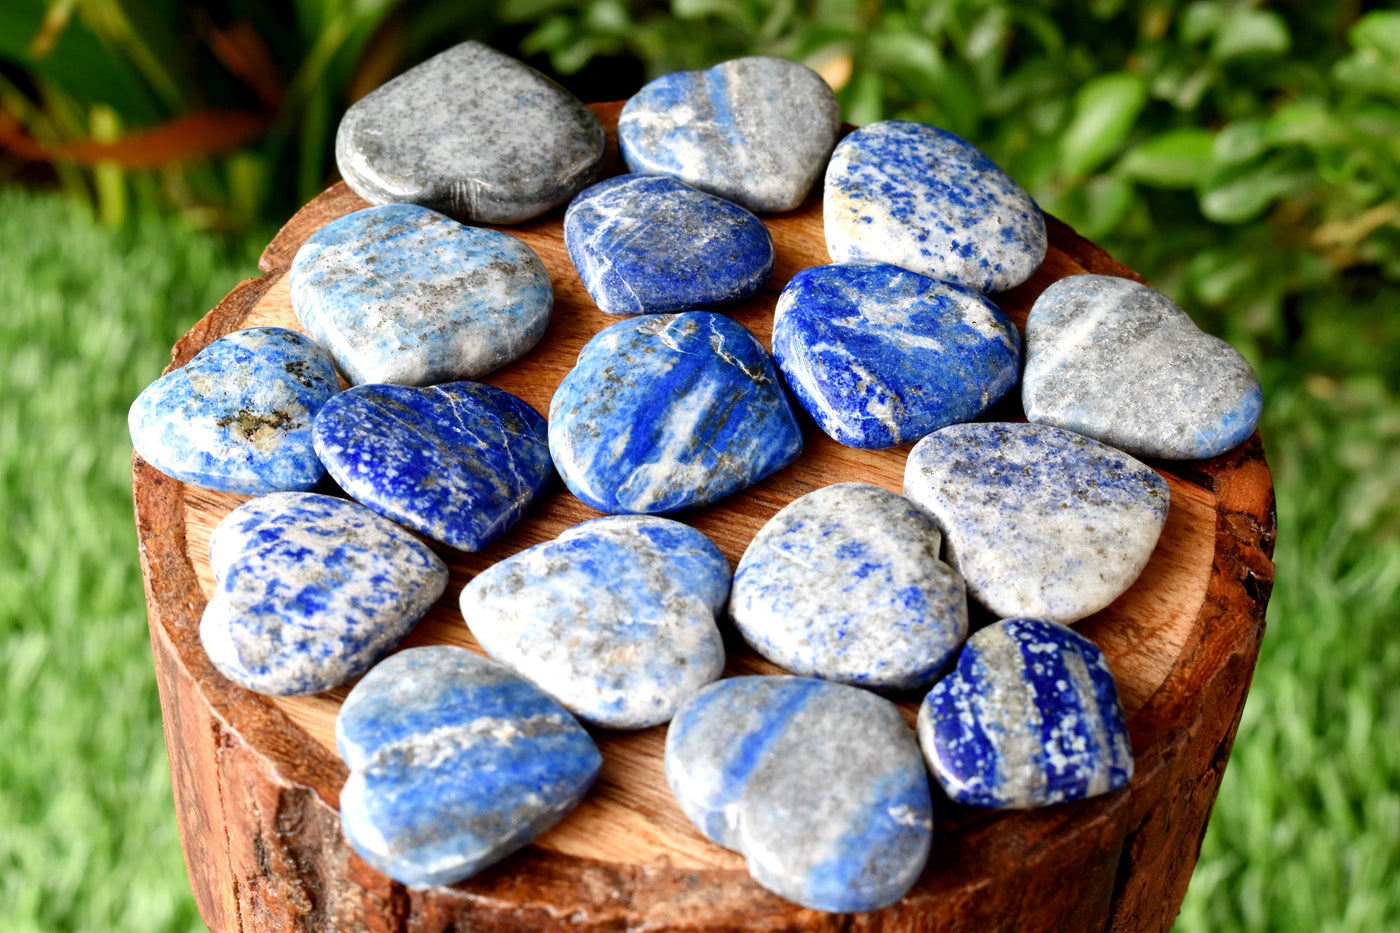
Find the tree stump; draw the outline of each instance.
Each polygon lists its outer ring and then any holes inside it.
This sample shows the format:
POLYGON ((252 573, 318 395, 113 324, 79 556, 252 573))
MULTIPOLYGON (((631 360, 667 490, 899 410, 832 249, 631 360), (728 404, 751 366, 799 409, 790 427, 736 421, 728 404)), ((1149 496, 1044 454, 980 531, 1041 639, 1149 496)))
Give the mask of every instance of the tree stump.
MULTIPOLYGON (((704 840, 671 799, 662 770, 665 726, 629 733, 594 732, 606 761, 596 788, 578 809, 531 845, 465 883, 414 892, 376 872, 351 851, 341 833, 337 802, 347 771, 334 751, 333 721, 346 688, 306 697, 268 698, 240 689, 213 670, 199 642, 198 623, 213 586, 206 549, 212 527, 247 497, 205 491, 168 478, 135 457, 133 487, 153 650, 186 865, 200 912, 212 930, 402 931, 578 929, 781 930, 1166 930, 1180 907, 1232 743, 1259 648, 1273 575, 1274 508, 1271 480, 1257 433, 1243 446, 1211 461, 1153 464, 1168 480, 1172 498, 1166 529, 1141 579, 1111 606, 1075 626, 1103 649, 1118 680, 1135 751, 1136 773, 1129 787, 1101 798, 1037 811, 994 812, 936 802, 933 854, 921 879, 899 903, 878 912, 843 917, 806 910, 766 892, 750 879, 739 856, 704 840)), ((735 564, 752 536, 772 514, 796 497, 833 482, 858 479, 900 492, 907 448, 866 452, 837 445, 804 419, 805 453, 794 465, 738 496, 680 517, 708 534, 735 564)), ((593 306, 564 251, 560 210, 510 230, 537 251, 551 274, 556 302, 550 330, 535 351, 484 380, 521 396, 541 413, 587 338, 613 321, 593 306)), ((241 328, 266 324, 298 328, 289 300, 287 270, 300 243, 326 222, 367 205, 339 183, 297 212, 261 257, 262 277, 243 282, 174 346, 172 367, 182 365, 213 339, 241 328)), ((597 514, 558 486, 498 543, 475 555, 439 550, 453 570, 448 592, 403 645, 449 642, 477 649, 455 606, 462 583, 490 564, 597 514)), ((778 251, 774 274, 761 293, 726 310, 768 343, 776 297, 796 271, 826 261, 819 190, 798 211, 764 217, 778 251)), ((1086 271, 1139 278, 1063 224, 1049 217, 1050 251, 1034 278, 996 299, 1022 327, 1030 305, 1045 287, 1064 276, 1086 271)), ((726 674, 778 671, 733 640, 726 674)), ((613 135, 620 103, 594 106, 610 133, 606 175, 622 171, 613 135)), ((1021 417, 1014 397, 988 415, 994 421, 1021 417)), ((919 697, 905 696, 899 704, 912 724, 919 697)))

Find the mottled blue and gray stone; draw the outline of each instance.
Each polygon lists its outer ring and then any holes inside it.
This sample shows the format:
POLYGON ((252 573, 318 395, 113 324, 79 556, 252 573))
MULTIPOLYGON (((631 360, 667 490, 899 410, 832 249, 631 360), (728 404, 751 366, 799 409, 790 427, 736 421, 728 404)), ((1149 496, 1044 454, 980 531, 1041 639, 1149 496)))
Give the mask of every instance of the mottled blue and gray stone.
POLYGON ((780 510, 755 536, 736 569, 729 613, 740 633, 757 652, 792 673, 877 689, 925 688, 942 672, 968 633, 965 589, 960 575, 939 559, 940 532, 930 517, 906 498, 867 483, 840 483, 809 493, 780 510))
POLYGON ((456 646, 437 645, 403 650, 380 663, 355 686, 342 705, 336 721, 337 747, 350 772, 340 796, 342 825, 348 842, 372 867, 413 888, 456 883, 497 862, 562 820, 586 794, 601 768, 602 757, 584 729, 554 700, 498 663, 456 646))
POLYGON ((569 489, 587 504, 603 512, 663 514, 714 502, 764 479, 794 461, 803 450, 800 430, 770 357, 756 338, 739 323, 713 312, 687 312, 627 318, 599 332, 582 349, 577 363, 553 395, 549 416, 549 445, 557 469, 569 489))
POLYGON ((795 396, 820 428, 843 445, 877 450, 912 442, 945 425, 972 420, 1001 398, 1015 383, 1019 374, 1021 336, 1003 311, 978 292, 882 263, 851 263, 807 268, 796 274, 778 299, 773 328, 773 356, 795 396))
POLYGON ((210 562, 216 581, 215 592, 201 619, 200 636, 211 662, 224 676, 250 690, 270 696, 322 692, 358 676, 394 647, 441 595, 449 578, 445 564, 412 534, 365 508, 347 500, 317 494, 288 492, 259 497, 234 510, 217 526, 210 540, 210 562))
POLYGON ((138 454, 155 468, 180 481, 219 491, 248 494, 311 489, 326 475, 312 448, 312 424, 318 410, 339 388, 332 360, 323 348, 296 331, 272 327, 241 330, 215 340, 180 369, 169 372, 144 389, 129 409, 128 422, 132 443, 138 454))
POLYGON ((882 261, 988 293, 1008 289, 1028 279, 1044 260, 1048 243, 1044 219, 1035 202, 981 151, 956 135, 919 123, 890 120, 869 124, 846 137, 834 150, 826 172, 823 211, 827 247, 833 262, 882 261))
POLYGON ((787 211, 800 205, 822 172, 841 127, 840 106, 833 92, 819 75, 799 63, 768 57, 749 57, 730 60, 705 71, 669 73, 650 82, 626 103, 618 121, 618 139, 623 156, 632 172, 668 175, 758 212, 787 211))
POLYGON ((1000 621, 978 631, 967 641, 954 671, 936 685, 922 702, 917 723, 919 741, 931 772, 954 802, 984 807, 1029 808, 1093 797, 1126 786, 1133 774, 1132 751, 1115 681, 1101 651, 1088 639, 1051 621, 1018 618, 1000 621))
POLYGON ((379 513, 437 541, 464 551, 478 551, 510 528, 553 479, 546 423, 526 402, 501 389, 479 383, 459 382, 424 388, 390 385, 369 385, 350 388, 322 408, 314 427, 315 449, 330 474, 348 495, 379 513))
POLYGON ((486 652, 542 688, 582 720, 613 729, 636 729, 668 721, 686 698, 721 675, 726 655, 715 617, 722 612, 729 591, 730 571, 725 557, 704 534, 678 522, 652 516, 612 516, 581 523, 552 541, 541 543, 496 564, 474 578, 461 592, 461 609, 469 629, 486 652))
POLYGON ((1243 356, 1225 341, 1201 331, 1182 309, 1161 293, 1132 280, 1102 275, 1078 275, 1064 278, 1047 288, 1033 305, 1026 324, 1026 364, 1022 392, 1024 408, 1029 421, 1066 428, 1138 455, 1174 459, 1195 459, 1216 456, 1242 443, 1253 433, 1263 409, 1259 379, 1243 356))
POLYGON ((927 436, 914 447, 906 463, 904 494, 931 513, 944 535, 947 561, 964 575, 968 594, 1000 617, 1039 617, 1067 625, 1107 606, 1136 580, 1151 556, 1165 523, 1170 499, 1169 485, 1156 472, 1123 452, 1060 428, 1020 423, 975 423, 950 426, 927 436))
POLYGON ((775 256, 772 241, 762 221, 743 207, 661 175, 623 175, 600 182, 581 193, 570 205, 564 219, 564 243, 583 284, 601 311, 611 314, 635 314, 691 310, 741 299, 760 289, 772 271, 775 256))
POLYGON ((334 148, 341 176, 356 193, 371 203, 416 202, 465 222, 507 224, 527 220, 565 203, 595 178, 602 164, 605 131, 589 108, 553 81, 521 62, 470 40, 443 52, 391 80, 352 105, 341 119, 334 148))
POLYGON ((498 231, 468 227, 426 208, 405 204, 368 208, 339 218, 314 233, 298 251, 289 273, 293 309, 308 333, 327 347, 349 384, 386 383, 425 385, 480 377, 526 354, 542 337, 550 318, 554 298, 548 273, 537 255, 522 241, 498 231))
POLYGON ((790 677, 740 677, 721 680, 694 695, 675 716, 666 735, 665 770, 672 793, 690 820, 712 841, 744 854, 750 875, 767 889, 809 908, 837 912, 872 911, 897 901, 920 876, 931 847, 932 813, 928 777, 913 733, 892 703, 868 691, 815 679, 790 677))

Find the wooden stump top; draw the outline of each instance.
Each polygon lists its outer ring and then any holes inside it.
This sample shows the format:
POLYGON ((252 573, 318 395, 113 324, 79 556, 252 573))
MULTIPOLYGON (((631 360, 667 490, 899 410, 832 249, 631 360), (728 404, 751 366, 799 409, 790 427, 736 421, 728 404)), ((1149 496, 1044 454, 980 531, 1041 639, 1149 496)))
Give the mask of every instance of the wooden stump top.
MULTIPOLYGON (((1217 459, 1184 463, 1153 462, 1169 483, 1172 500, 1165 531, 1141 579, 1112 605, 1075 626, 1103 649, 1119 683, 1135 752, 1136 773, 1129 788, 1094 800, 1025 812, 994 812, 936 802, 933 854, 921 879, 904 899, 883 911, 846 917, 805 910, 763 890, 747 876, 741 857, 703 839, 672 800, 661 769, 665 726, 625 733, 592 730, 606 761, 596 788, 572 814, 525 849, 464 883, 414 892, 385 878, 352 853, 340 832, 337 797, 348 772, 333 749, 334 718, 348 688, 307 697, 264 698, 233 685, 212 669, 198 638, 199 619, 214 586, 207 559, 208 535, 226 513, 249 498, 186 486, 134 458, 133 487, 154 654, 186 863, 201 913, 212 930, 526 930, 570 926, 590 929, 987 930, 1168 929, 1184 896, 1255 664, 1273 572, 1273 486, 1258 436, 1217 459)), ((862 480, 899 492, 908 448, 865 452, 837 445, 803 418, 806 451, 793 466, 718 505, 678 516, 713 538, 734 565, 759 527, 788 501, 834 481, 862 480)), ((550 272, 556 299, 551 325, 535 351, 483 380, 513 392, 542 413, 586 339, 617 319, 598 312, 572 268, 562 241, 562 210, 508 230, 534 248, 550 272)), ((172 367, 182 365, 212 340, 241 328, 268 324, 300 329, 291 309, 286 272, 299 245, 326 222, 367 205, 339 183, 300 210, 266 248, 260 278, 243 282, 174 346, 172 367)), ((402 645, 475 644, 456 607, 461 586, 484 567, 598 514, 559 486, 497 543, 475 555, 437 548, 453 571, 447 593, 402 645)), ((795 212, 763 217, 778 251, 774 273, 761 293, 726 310, 768 344, 776 296, 799 269, 827 262, 818 190, 795 212)), ((1056 279, 1085 271, 1139 278, 1057 220, 1049 217, 1050 254, 1030 282, 994 297, 1021 327, 1034 298, 1056 279)), ((779 672, 734 639, 726 674, 779 672)), ((594 105, 610 134, 605 175, 622 171, 613 133, 620 104, 594 105)), ((988 415, 990 421, 1021 417, 1014 397, 988 415)), ((911 725, 920 697, 898 701, 911 725)))

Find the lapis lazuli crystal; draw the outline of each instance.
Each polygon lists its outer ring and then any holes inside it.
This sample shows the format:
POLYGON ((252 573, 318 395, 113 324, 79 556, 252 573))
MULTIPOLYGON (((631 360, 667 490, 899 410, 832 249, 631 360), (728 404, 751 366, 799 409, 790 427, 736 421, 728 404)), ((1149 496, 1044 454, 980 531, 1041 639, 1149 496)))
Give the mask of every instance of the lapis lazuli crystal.
POLYGON ((553 396, 549 417, 550 448, 557 469, 571 491, 590 506, 604 512, 662 514, 714 502, 747 487, 787 466, 802 452, 802 435, 770 357, 755 337, 736 321, 711 311, 631 317, 602 330, 588 342, 553 396))
POLYGON ((1125 786, 1133 775, 1133 760, 1129 737, 1114 678, 1101 651, 1085 637, 1050 621, 1018 618, 1001 621, 978 631, 967 642, 954 671, 932 688, 920 708, 917 734, 930 769, 950 798, 960 803, 993 808, 1028 808, 1088 798, 1125 786))
POLYGON ((899 899, 919 877, 931 848, 932 812, 928 778, 914 735, 893 703, 865 690, 814 679, 790 677, 735 677, 718 681, 691 697, 672 720, 666 738, 665 771, 673 795, 690 820, 712 841, 744 854, 750 874, 762 886, 804 906, 825 911, 855 912, 879 909, 899 899))
POLYGON ((579 194, 570 205, 564 220, 564 241, 577 273, 599 309, 610 314, 655 313, 698 309, 743 298, 761 288, 775 264, 773 243, 762 221, 743 207, 661 175, 625 175, 602 181, 579 194))
POLYGON ((939 428, 978 417, 1016 383, 1020 366, 1020 336, 1014 324, 1002 310, 978 292, 882 263, 851 263, 806 268, 793 277, 778 300, 773 331, 773 356, 794 394, 820 428, 840 443, 855 447, 881 449, 912 442, 939 428))
POLYGON ((553 478, 545 419, 519 398, 498 388, 471 381, 421 388, 392 385, 369 385, 350 388, 323 408, 314 425, 315 450, 333 478, 348 495, 384 515, 439 542, 466 551, 480 550, 511 527, 553 478))
POLYGON ((340 709, 336 723, 337 747, 350 772, 340 796, 342 824, 348 843, 370 864, 397 881, 416 888, 458 882, 505 857, 563 819, 586 794, 600 770, 602 758, 588 734, 558 703, 496 662, 455 646, 436 645, 405 650, 381 662, 355 686, 340 709))
POLYGON ((300 333, 283 328, 267 327, 241 330, 212 341, 186 365, 163 376, 145 389, 131 406, 127 420, 135 451, 157 470, 184 482, 224 492, 255 494, 312 488, 326 475, 312 447, 312 423, 321 406, 339 390, 333 363, 324 349, 300 333))

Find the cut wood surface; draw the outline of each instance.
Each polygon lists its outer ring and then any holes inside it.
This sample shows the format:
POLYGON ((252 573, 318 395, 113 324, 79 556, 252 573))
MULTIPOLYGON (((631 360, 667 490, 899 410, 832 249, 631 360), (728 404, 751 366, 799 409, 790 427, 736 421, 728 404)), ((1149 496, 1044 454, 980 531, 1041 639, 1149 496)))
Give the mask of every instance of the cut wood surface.
MULTIPOLYGON (((213 587, 206 549, 213 526, 248 497, 212 492, 170 480, 136 457, 133 484, 153 646, 186 864, 201 913, 212 930, 670 929, 1064 930, 1169 928, 1185 893, 1255 665, 1273 573, 1274 510, 1271 481, 1257 434, 1240 448, 1207 462, 1154 463, 1170 484, 1171 506, 1164 533, 1142 577, 1111 606, 1075 626, 1103 649, 1119 683, 1135 752, 1136 773, 1129 788, 1098 799, 1035 811, 994 812, 936 802, 933 854, 924 875, 906 897, 886 910, 848 917, 808 911, 768 893, 749 879, 741 857, 702 838, 671 798, 661 767, 665 726, 625 733, 592 730, 606 761, 596 788, 572 814, 525 849, 461 885, 414 891, 392 882, 355 856, 340 833, 337 797, 348 772, 333 749, 334 718, 347 689, 306 697, 270 698, 243 691, 213 670, 198 640, 198 621, 213 587)), ((719 504, 679 516, 713 538, 734 565, 766 519, 797 497, 834 481, 860 480, 900 492, 908 448, 865 452, 837 445, 804 419, 805 452, 789 469, 719 504)), ((617 319, 596 310, 563 249, 561 210, 534 222, 506 229, 532 246, 549 269, 556 298, 551 326, 535 351, 483 380, 515 393, 543 413, 586 339, 617 319)), ((242 327, 276 325, 300 329, 289 301, 287 270, 299 245, 326 222, 367 205, 339 183, 298 212, 262 254, 263 277, 242 283, 174 346, 172 367, 182 365, 212 340, 242 327)), ((478 650, 456 607, 461 585, 490 564, 598 514, 558 485, 516 527, 484 552, 468 554, 437 548, 453 569, 448 591, 402 646, 449 642, 478 650)), ((768 344, 776 297, 797 270, 827 262, 818 190, 798 211, 764 217, 777 249, 775 272, 760 294, 725 309, 768 344)), ((1083 271, 1138 277, 1051 217, 1049 256, 1030 282, 994 297, 1021 326, 1035 297, 1056 279, 1083 271)), ((727 632, 728 674, 779 672, 727 632)), ((622 171, 612 134, 620 104, 594 105, 610 134, 605 175, 622 171)), ((1015 398, 1000 403, 988 420, 1021 418, 1015 398)), ((920 697, 896 697, 911 725, 920 697)))

